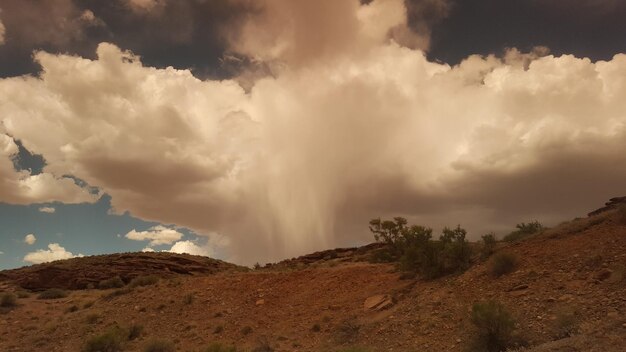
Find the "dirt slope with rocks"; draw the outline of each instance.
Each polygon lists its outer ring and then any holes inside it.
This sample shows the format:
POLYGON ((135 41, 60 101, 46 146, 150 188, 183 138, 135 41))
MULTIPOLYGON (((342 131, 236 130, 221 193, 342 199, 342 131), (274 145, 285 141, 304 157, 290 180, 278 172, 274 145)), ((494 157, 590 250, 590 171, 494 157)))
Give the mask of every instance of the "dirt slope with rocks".
MULTIPOLYGON (((155 284, 122 291, 88 289, 72 291, 67 298, 40 301, 34 294, 18 300, 18 306, 0 314, 0 351, 80 351, 86 340, 116 325, 124 327, 141 325, 144 331, 138 338, 126 343, 125 351, 141 351, 154 338, 166 339, 175 344, 177 351, 199 351, 215 340, 247 351, 264 344, 276 351, 335 351, 358 345, 369 351, 465 351, 474 333, 470 318, 472 303, 491 299, 499 301, 512 312, 519 335, 529 344, 528 351, 543 352, 587 351, 620 352, 626 350, 626 222, 620 209, 609 209, 586 218, 574 220, 515 243, 500 243, 496 253, 511 253, 520 260, 515 271, 497 278, 489 274, 490 261, 476 260, 473 266, 464 273, 435 280, 403 279, 392 264, 373 264, 366 262, 367 254, 374 246, 366 250, 344 249, 310 255, 252 271, 223 271, 207 275, 172 275, 155 284), (559 314, 563 311, 574 312, 577 328, 569 337, 559 334, 559 314)), ((5 281, 5 290, 15 290, 5 281)))

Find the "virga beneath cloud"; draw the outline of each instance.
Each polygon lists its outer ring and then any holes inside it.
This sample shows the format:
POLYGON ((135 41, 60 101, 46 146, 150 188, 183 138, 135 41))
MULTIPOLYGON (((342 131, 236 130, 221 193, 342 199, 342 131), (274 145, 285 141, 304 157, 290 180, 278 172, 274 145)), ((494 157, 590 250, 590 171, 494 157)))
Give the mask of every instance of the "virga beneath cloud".
MULTIPOLYGON (((626 125, 626 55, 617 55, 610 61, 595 62, 571 56, 552 57, 542 48, 527 54, 510 49, 503 58, 471 56, 455 67, 428 61, 423 51, 411 48, 394 36, 394 30, 405 24, 406 12, 402 1, 375 1, 366 6, 354 1, 337 5, 344 19, 329 26, 319 26, 347 36, 334 38, 328 33, 275 34, 283 28, 263 17, 252 19, 242 36, 231 37, 233 50, 272 63, 273 75, 255 79, 250 89, 245 91, 236 80, 198 80, 189 71, 144 67, 140 58, 107 42, 99 45, 96 60, 38 52, 34 57, 42 67, 41 76, 9 78, 0 81, 0 131, 6 140, 0 166, 11 161, 10 136, 20 139, 26 148, 47 158, 44 174, 58 181, 62 175, 73 175, 111 195, 113 208, 150 220, 187 227, 202 235, 216 232, 227 237, 232 260, 247 263, 270 260, 369 239, 366 224, 371 217, 403 215, 433 226, 462 224, 478 235, 536 217, 548 222, 577 214, 626 186, 626 125), (279 40, 251 42, 250 33, 279 40), (314 36, 310 47, 300 42, 300 37, 314 36)), ((6 201, 12 195, 0 186, 0 197, 6 201)), ((31 176, 14 176, 10 181, 17 182, 31 176)))

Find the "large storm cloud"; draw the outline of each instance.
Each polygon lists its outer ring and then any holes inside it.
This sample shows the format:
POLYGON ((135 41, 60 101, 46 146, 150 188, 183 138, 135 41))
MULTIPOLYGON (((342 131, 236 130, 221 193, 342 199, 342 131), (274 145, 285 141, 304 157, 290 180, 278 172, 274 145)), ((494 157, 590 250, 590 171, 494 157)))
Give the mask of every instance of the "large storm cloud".
MULTIPOLYGON (((228 39, 233 54, 272 66, 271 75, 257 75, 251 85, 244 90, 237 80, 200 80, 187 70, 148 67, 139 57, 111 43, 99 44, 95 59, 39 51, 33 56, 42 69, 39 75, 0 79, 0 168, 7 169, 16 150, 11 138, 19 139, 28 150, 46 157, 44 174, 52 180, 69 180, 62 175, 72 175, 110 195, 116 212, 128 211, 141 218, 187 227, 200 234, 220 234, 229 238, 231 259, 246 263, 277 259, 313 250, 369 240, 366 224, 371 217, 401 215, 434 227, 459 224, 468 227, 475 238, 488 230, 501 230, 517 222, 536 218, 549 223, 579 214, 626 187, 626 99, 626 55, 618 54, 612 60, 595 62, 570 55, 550 56, 546 47, 523 53, 513 48, 501 56, 469 56, 456 66, 429 61, 422 49, 429 43, 423 33, 408 41, 403 28, 409 26, 404 1, 380 0, 362 4, 358 1, 329 2, 309 10, 309 2, 291 2, 283 7, 271 5, 242 24, 242 30, 228 39), (282 23, 307 12, 307 22, 282 23), (337 14, 337 18, 315 14, 322 9, 337 14)), ((28 192, 16 195, 0 185, 0 199, 10 202, 43 202, 51 199, 28 192)), ((9 173, 11 182, 25 182, 31 175, 9 173)), ((81 188, 77 190, 71 200, 81 200, 81 188)), ((152 6, 135 10, 153 11, 152 6)))

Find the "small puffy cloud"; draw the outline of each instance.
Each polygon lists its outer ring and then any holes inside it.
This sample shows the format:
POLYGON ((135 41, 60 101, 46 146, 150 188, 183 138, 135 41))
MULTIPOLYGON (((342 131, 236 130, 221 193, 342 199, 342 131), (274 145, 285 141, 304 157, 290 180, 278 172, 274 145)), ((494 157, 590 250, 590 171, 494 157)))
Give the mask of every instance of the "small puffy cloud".
POLYGON ((211 256, 213 252, 209 246, 200 246, 193 242, 188 240, 184 241, 180 241, 175 243, 168 252, 177 253, 182 253, 201 256, 211 256))
POLYGON ((174 229, 172 229, 159 225, 151 228, 145 231, 137 231, 133 229, 124 236, 128 239, 136 241, 141 241, 150 240, 150 246, 155 246, 167 244, 170 244, 181 239, 184 235, 174 229))
POLYGON ((36 241, 36 238, 34 234, 29 234, 25 236, 24 241, 25 243, 29 245, 33 245, 36 241))
POLYGON ((155 252, 155 250, 149 247, 146 247, 142 249, 142 252, 155 252))
POLYGON ((33 264, 38 264, 58 260, 68 259, 76 257, 82 257, 82 254, 75 255, 64 248, 57 243, 52 243, 48 245, 48 250, 42 250, 42 249, 32 252, 26 254, 23 260, 33 264))
POLYGON ((56 209, 53 207, 40 207, 39 210, 39 212, 48 213, 53 214, 51 213, 55 213, 56 209))

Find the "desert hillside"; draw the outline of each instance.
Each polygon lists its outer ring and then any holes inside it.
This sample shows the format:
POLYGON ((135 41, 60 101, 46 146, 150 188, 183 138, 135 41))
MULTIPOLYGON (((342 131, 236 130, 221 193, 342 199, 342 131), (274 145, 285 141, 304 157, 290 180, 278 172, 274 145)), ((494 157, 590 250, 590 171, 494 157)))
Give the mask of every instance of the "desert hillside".
MULTIPOLYGON (((376 244, 360 248, 329 250, 255 269, 248 269, 206 258, 183 255, 137 253, 81 258, 0 272, 0 290, 4 291, 3 305, 0 320, 0 351, 227 351, 226 345, 242 351, 471 351, 478 329, 471 316, 475 302, 496 301, 509 312, 515 323, 511 337, 519 347, 510 348, 534 351, 626 351, 626 218, 623 210, 614 204, 585 218, 576 219, 516 241, 498 242, 491 256, 472 255, 471 266, 463 272, 432 279, 406 275, 393 263, 373 263, 372 258, 384 245, 376 244), (499 254, 515 259, 515 265, 505 272, 494 276, 494 260, 499 254), (97 344, 97 338, 114 341, 117 345, 97 344)), ((479 243, 471 245, 479 253, 479 243)))

